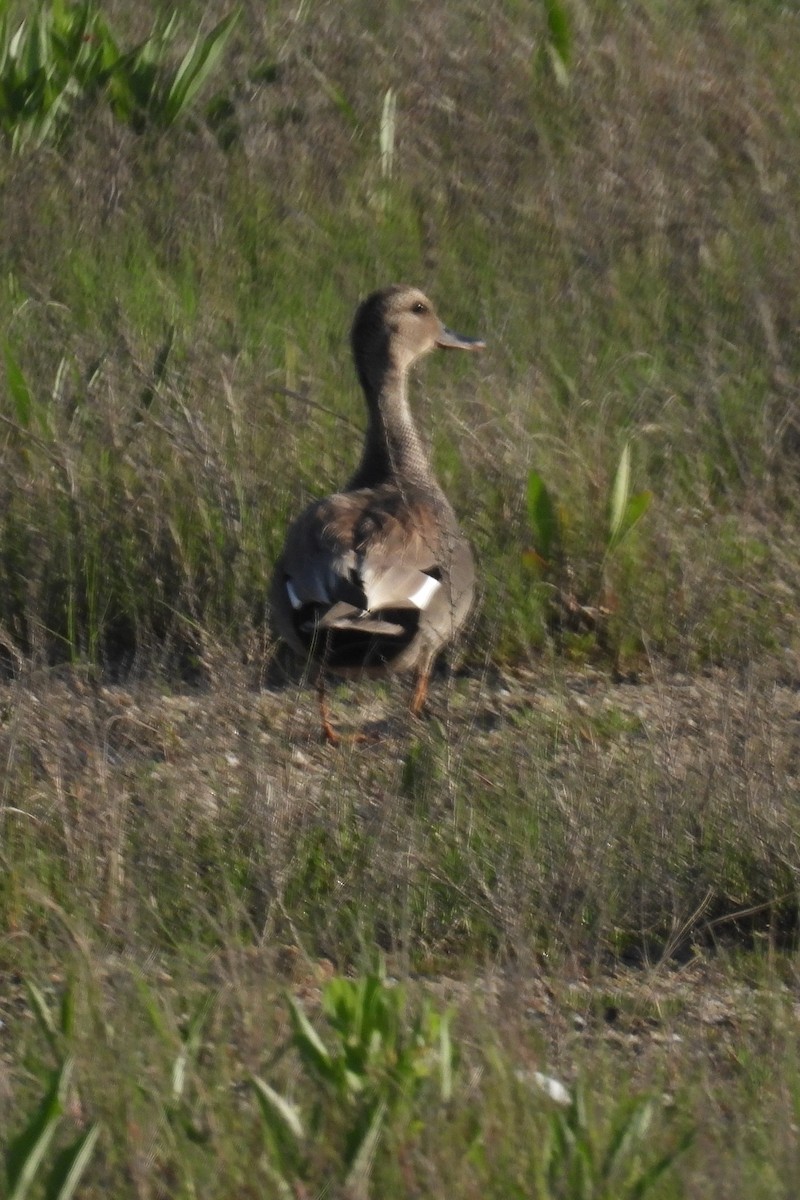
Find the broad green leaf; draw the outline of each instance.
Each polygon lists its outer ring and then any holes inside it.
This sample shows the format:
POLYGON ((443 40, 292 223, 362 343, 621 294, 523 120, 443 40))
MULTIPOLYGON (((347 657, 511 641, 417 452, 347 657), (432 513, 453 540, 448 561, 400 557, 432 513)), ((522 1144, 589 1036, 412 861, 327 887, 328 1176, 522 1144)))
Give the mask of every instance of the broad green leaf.
POLYGON ((544 44, 540 46, 538 56, 540 62, 549 63, 558 84, 565 89, 569 84, 569 66, 572 55, 572 28, 567 8, 562 0, 544 0, 547 20, 547 36, 544 44))
POLYGON ((353 1031, 363 1043, 368 1044, 376 1033, 380 1035, 385 1029, 385 1018, 388 998, 384 981, 377 975, 370 973, 361 981, 357 991, 358 1003, 354 1014, 357 1024, 353 1031))
POLYGON ((95 1123, 59 1154, 49 1176, 45 1190, 45 1200, 71 1200, 93 1153, 100 1131, 100 1125, 95 1123))
POLYGON ((572 28, 566 5, 560 0, 544 0, 547 13, 547 24, 549 40, 551 45, 564 68, 569 66, 572 48, 572 28))
POLYGON ((569 73, 566 67, 563 59, 554 45, 551 43, 547 45, 546 50, 556 82, 563 88, 567 88, 569 84, 569 73))
POLYGON ((531 471, 528 476, 527 489, 527 508, 529 521, 536 544, 536 552, 548 563, 552 561, 559 536, 559 527, 558 516, 550 494, 541 476, 535 471, 531 471))
POLYGON ((645 490, 636 494, 629 500, 623 525, 623 536, 629 531, 648 510, 653 500, 653 494, 651 490, 645 490))
POLYGON ((29 427, 31 414, 32 400, 30 391, 21 368, 8 343, 4 347, 4 353, 7 383, 14 405, 18 422, 25 430, 29 427))
POLYGON ((653 499, 653 493, 649 489, 631 496, 626 507, 618 534, 609 541, 609 551, 615 550, 649 509, 653 499))
POLYGON ((35 13, 31 19, 27 31, 27 37, 23 54, 24 68, 27 75, 32 78, 42 69, 45 57, 42 44, 43 30, 39 12, 35 13))
POLYGON ((617 539, 623 522, 629 496, 631 467, 630 466, 630 442, 623 447, 611 491, 609 513, 609 538, 612 543, 617 539))
POLYGON ((309 1066, 326 1079, 331 1080, 335 1077, 331 1055, 301 1006, 291 997, 287 997, 294 1034, 293 1042, 296 1048, 309 1066))

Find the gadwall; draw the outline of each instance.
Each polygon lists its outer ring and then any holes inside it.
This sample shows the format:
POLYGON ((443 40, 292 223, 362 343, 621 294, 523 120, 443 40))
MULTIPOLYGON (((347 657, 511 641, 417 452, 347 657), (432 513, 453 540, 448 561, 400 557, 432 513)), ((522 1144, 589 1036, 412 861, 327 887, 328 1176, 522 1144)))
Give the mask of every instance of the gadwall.
POLYGON ((446 330, 426 296, 416 288, 394 285, 371 294, 357 309, 351 332, 352 352, 369 413, 361 462, 344 490, 312 503, 291 526, 272 580, 271 605, 276 630, 298 654, 319 664, 318 685, 323 734, 332 744, 340 740, 328 717, 324 691, 324 671, 352 677, 406 671, 417 672, 411 711, 418 716, 426 700, 429 674, 436 656, 463 625, 473 601, 475 576, 472 554, 451 507, 435 477, 409 408, 406 379, 413 363, 436 347, 470 350, 481 349, 484 343, 446 330))

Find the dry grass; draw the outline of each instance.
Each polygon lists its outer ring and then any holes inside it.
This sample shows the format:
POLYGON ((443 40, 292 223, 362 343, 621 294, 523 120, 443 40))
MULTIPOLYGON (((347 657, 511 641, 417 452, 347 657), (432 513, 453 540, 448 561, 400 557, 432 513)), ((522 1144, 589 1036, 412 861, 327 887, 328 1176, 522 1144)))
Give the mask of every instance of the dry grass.
MULTIPOLYGON (((78 1059, 81 1103, 113 1133, 117 1148, 103 1172, 128 1171, 131 1194, 152 1195, 206 1177, 208 1153, 218 1161, 216 1195, 241 1194, 243 1161, 258 1161, 259 1123, 254 1103, 224 1099, 260 1072, 306 1107, 312 1099, 303 1077, 271 1060, 287 1029, 279 990, 286 985, 314 1012, 319 983, 332 971, 365 971, 380 947, 393 972, 456 1012, 454 1032, 461 1054, 457 1098, 446 1121, 416 1133, 394 1126, 375 1165, 377 1193, 433 1195, 451 1177, 465 1195, 533 1187, 549 1105, 529 1080, 536 1069, 589 1092, 592 1136, 601 1146, 622 1095, 654 1095, 659 1113, 654 1144, 667 1148, 692 1124, 696 1143, 665 1194, 736 1196, 742 1170, 752 1179, 751 1194, 769 1196, 797 1153, 794 1135, 775 1136, 790 1116, 798 1081, 791 1031, 797 891, 797 695, 757 672, 653 678, 649 683, 612 685, 603 673, 565 671, 556 660, 549 673, 459 677, 434 689, 435 719, 412 729, 395 688, 375 697, 375 685, 341 688, 335 699, 343 720, 379 729, 379 744, 335 753, 320 743, 312 697, 302 691, 257 687, 254 672, 220 659, 220 681, 194 691, 101 684, 82 673, 42 671, 7 687, 0 699, 4 764, 3 967, 9 987, 1 1015, 10 1081, 3 1120, 10 1128, 47 1060, 20 991, 25 977, 58 994, 67 979, 78 989, 79 1018, 71 1046, 78 1059), (189 1016, 200 1004, 211 1006, 182 1119, 205 1130, 198 1148, 162 1129, 171 1067, 189 1016), (749 1132, 736 1146, 726 1145, 725 1123, 748 1112, 749 1132), (462 1160, 463 1146, 480 1130, 481 1154, 462 1160), (152 1005, 172 1033, 153 1025, 152 1005)), ((328 1179, 332 1161, 321 1143, 308 1179, 328 1179)), ((343 1132, 331 1125, 330 1148, 343 1132)))

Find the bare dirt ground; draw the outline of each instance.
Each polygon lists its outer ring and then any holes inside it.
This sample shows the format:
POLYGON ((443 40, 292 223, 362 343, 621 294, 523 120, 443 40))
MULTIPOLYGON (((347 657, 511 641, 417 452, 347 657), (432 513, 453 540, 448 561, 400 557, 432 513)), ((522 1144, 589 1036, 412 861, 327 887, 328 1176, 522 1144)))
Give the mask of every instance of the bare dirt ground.
MULTIPOLYGON (((0 746, 7 768, 23 757, 41 777, 66 783, 120 782, 146 768, 164 784, 174 782, 182 791, 191 790, 197 804, 212 810, 228 795, 240 793, 245 778, 291 791, 293 769, 302 775, 304 790, 329 773, 338 753, 321 740, 314 689, 301 683, 262 688, 256 671, 228 661, 211 684, 178 690, 151 680, 120 686, 96 682, 82 672, 66 669, 31 672, 26 678, 0 686, 0 746)), ((565 754, 573 758, 575 745, 586 753, 623 754, 645 744, 656 762, 676 782, 707 770, 711 761, 721 771, 747 772, 752 789, 775 786, 796 790, 800 781, 800 686, 751 669, 745 674, 712 669, 700 675, 665 674, 631 682, 614 682, 607 673, 586 668, 548 675, 547 670, 503 672, 434 683, 431 694, 431 717, 450 734, 480 740, 487 753, 514 738, 529 739, 528 717, 562 739, 565 754)), ((339 685, 331 698, 336 720, 343 731, 364 730, 376 739, 344 749, 357 765, 400 755, 409 738, 427 727, 406 717, 402 682, 378 689, 373 684, 339 685)))

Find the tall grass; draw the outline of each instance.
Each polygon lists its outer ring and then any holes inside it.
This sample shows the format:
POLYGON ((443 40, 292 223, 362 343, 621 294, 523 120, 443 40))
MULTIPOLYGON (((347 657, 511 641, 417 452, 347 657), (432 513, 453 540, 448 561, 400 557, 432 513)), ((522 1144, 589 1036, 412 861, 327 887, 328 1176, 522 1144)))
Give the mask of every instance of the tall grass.
POLYGON ((471 49, 469 74, 455 60, 440 104, 426 58, 413 78, 369 55, 350 76, 358 22, 355 9, 328 39, 306 14, 307 47, 289 21, 282 44, 265 28, 248 47, 232 33, 224 89, 230 109, 224 147, 201 124, 147 144, 88 113, 67 157, 37 154, 5 167, 6 275, 0 297, 13 371, 5 376, 5 476, 14 498, 4 509, 2 540, 12 577, 31 577, 24 599, 14 586, 0 600, 2 623, 23 650, 36 641, 53 654, 130 655, 172 623, 206 625, 215 638, 256 623, 283 512, 345 477, 358 449, 346 423, 270 389, 285 386, 358 423, 363 420, 346 349, 346 330, 358 296, 387 278, 411 278, 428 286, 449 322, 481 332, 491 344, 482 379, 430 362, 415 390, 447 489, 470 523, 488 581, 483 626, 503 655, 517 659, 548 635, 540 604, 529 596, 525 486, 533 467, 565 507, 576 570, 604 536, 605 502, 624 441, 636 439, 634 490, 655 496, 648 520, 620 552, 615 643, 706 661, 793 644, 794 541, 785 517, 796 505, 793 399, 795 292, 790 269, 796 175, 791 148, 791 71, 773 54, 765 22, 746 32, 735 7, 714 21, 681 14, 573 17, 568 87, 531 68, 526 39, 548 36, 543 28, 498 13, 465 26, 437 11, 414 32, 442 49, 455 38, 471 49), (90 545, 115 546, 114 595, 96 595, 90 545), (347 93, 353 118, 345 117, 319 82, 320 74, 347 93), (173 348, 154 390, 148 379, 168 335, 173 348), (20 420, 20 375, 35 419, 20 420), (50 523, 70 534, 51 540, 33 534, 50 523), (508 64, 499 84, 491 67, 498 55, 508 64), (189 483, 210 476, 202 500, 189 483), (732 603, 737 614, 735 635, 724 618, 732 603), (120 503, 97 501, 111 485, 120 503), (153 522, 135 515, 152 501, 153 522), (378 129, 375 96, 385 97, 378 129), (731 568, 730 537, 741 551, 731 568), (283 453, 272 468, 276 435, 283 453))

